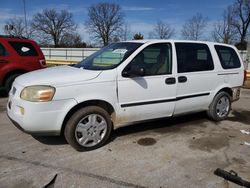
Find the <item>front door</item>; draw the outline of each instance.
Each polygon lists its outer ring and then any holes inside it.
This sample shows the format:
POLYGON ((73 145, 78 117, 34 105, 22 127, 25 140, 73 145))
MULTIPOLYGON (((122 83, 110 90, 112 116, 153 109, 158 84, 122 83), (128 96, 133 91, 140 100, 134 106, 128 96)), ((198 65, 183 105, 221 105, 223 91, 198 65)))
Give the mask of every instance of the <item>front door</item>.
POLYGON ((118 97, 119 105, 121 110, 120 117, 120 122, 128 122, 137 121, 156 118, 162 117, 171 116, 174 110, 175 105, 176 87, 176 80, 174 76, 173 78, 172 71, 173 64, 172 61, 172 51, 171 44, 167 43, 159 43, 155 44, 152 44, 146 47, 126 66, 121 75, 118 75, 118 97), (133 67, 137 67, 137 70, 141 68, 145 69, 145 74, 143 76, 137 75, 126 76, 122 75, 125 72, 129 72, 133 67))

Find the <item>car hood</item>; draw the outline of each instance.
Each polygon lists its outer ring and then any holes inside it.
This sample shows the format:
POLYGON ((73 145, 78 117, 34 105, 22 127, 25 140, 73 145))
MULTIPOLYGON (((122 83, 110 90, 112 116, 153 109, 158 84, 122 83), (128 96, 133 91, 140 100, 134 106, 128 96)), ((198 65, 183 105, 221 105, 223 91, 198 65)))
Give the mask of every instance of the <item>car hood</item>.
POLYGON ((87 70, 70 66, 57 66, 59 67, 55 67, 43 69, 27 73, 18 77, 16 80, 17 83, 23 86, 38 85, 51 85, 56 86, 65 85, 73 83, 79 83, 96 78, 101 72, 102 71, 97 71, 87 70))

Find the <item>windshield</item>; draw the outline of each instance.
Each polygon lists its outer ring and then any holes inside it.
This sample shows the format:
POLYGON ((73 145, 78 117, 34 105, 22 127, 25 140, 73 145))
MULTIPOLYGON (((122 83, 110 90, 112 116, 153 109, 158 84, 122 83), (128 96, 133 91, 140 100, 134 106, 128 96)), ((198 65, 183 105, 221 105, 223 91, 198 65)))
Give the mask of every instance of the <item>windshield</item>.
POLYGON ((129 57, 136 49, 142 45, 142 43, 120 42, 122 43, 113 43, 107 46, 96 52, 82 61, 78 64, 75 65, 75 67, 82 68, 90 70, 106 70, 111 69, 116 67, 129 57))

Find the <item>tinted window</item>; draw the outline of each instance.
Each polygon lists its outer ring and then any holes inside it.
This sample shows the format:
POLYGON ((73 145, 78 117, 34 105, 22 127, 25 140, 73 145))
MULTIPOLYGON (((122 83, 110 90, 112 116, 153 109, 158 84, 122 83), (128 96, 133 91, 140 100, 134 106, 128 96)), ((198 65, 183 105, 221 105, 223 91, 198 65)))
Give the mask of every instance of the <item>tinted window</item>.
POLYGON ((7 56, 7 52, 3 45, 1 43, 0 45, 0 56, 7 56))
POLYGON ((9 42, 10 44, 20 56, 38 56, 38 54, 32 44, 27 42, 9 42))
POLYGON ((237 68, 241 67, 241 64, 237 54, 236 54, 235 50, 229 47, 223 46, 215 45, 215 48, 219 57, 221 64, 224 69, 228 69, 237 68))
POLYGON ((177 55, 178 71, 178 73, 189 72, 204 71, 213 70, 214 68, 213 62, 210 51, 207 45, 203 44, 193 43, 175 43, 177 55))
POLYGON ((145 76, 149 76, 167 74, 171 74, 172 69, 171 54, 171 45, 169 44, 154 44, 147 47, 140 52, 131 62, 128 66, 127 69, 132 66, 139 66, 144 67, 145 71, 145 76))

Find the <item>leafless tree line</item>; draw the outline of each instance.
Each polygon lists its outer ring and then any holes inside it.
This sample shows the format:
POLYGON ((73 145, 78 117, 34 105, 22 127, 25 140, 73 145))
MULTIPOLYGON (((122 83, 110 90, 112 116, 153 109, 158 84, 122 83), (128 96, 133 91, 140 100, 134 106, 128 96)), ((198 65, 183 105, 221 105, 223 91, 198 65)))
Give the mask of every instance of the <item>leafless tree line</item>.
MULTIPOLYGON (((81 37, 77 32, 78 25, 74 22, 72 14, 66 10, 57 11, 54 9, 46 9, 34 15, 33 18, 28 25, 27 34, 25 31, 25 26, 24 21, 20 18, 14 18, 9 20, 6 24, 13 26, 13 30, 6 30, 6 33, 19 36, 24 36, 30 38, 34 38, 44 45, 53 43, 55 47, 69 46, 80 47, 86 46, 81 37)), ((235 0, 235 3, 227 7, 222 14, 221 20, 213 24, 213 30, 209 39, 208 38, 207 28, 209 19, 200 13, 195 14, 194 16, 184 22, 181 31, 181 35, 183 39, 194 40, 211 40, 231 44, 239 43, 241 44, 245 43, 246 38, 250 22, 250 0, 235 0)), ((104 46, 111 42, 115 42, 123 40, 128 40, 132 38, 131 32, 129 24, 125 22, 123 13, 120 5, 113 3, 98 3, 88 7, 88 17, 84 24, 88 32, 94 41, 96 41, 104 46)), ((162 39, 168 39, 174 37, 176 32, 174 27, 168 23, 161 20, 158 20, 149 34, 149 38, 162 39)), ((141 39, 145 37, 138 30, 133 37, 135 39, 141 39)))
POLYGON ((246 36, 249 31, 248 32, 250 21, 250 0, 236 0, 234 4, 229 6, 225 9, 223 14, 222 16, 222 20, 214 24, 214 29, 212 33, 212 37, 214 41, 230 44, 238 43, 241 47, 246 45, 246 36))

